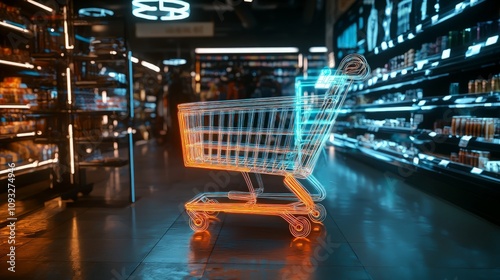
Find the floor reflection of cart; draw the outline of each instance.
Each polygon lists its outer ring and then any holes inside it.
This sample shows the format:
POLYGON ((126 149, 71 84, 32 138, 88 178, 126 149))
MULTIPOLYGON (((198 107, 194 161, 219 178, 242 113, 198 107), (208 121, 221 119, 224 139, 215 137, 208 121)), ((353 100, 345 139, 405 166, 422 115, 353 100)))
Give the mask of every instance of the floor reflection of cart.
POLYGON ((310 234, 311 224, 305 215, 313 222, 321 223, 326 216, 326 210, 319 202, 325 198, 325 190, 312 173, 321 150, 328 137, 339 109, 345 98, 352 81, 366 78, 369 72, 365 59, 358 55, 348 55, 340 64, 335 74, 332 84, 324 96, 292 97, 280 97, 193 103, 179 105, 179 119, 185 166, 242 172, 248 188, 248 192, 238 191, 200 193, 186 203, 185 207, 190 218, 190 227, 196 231, 205 231, 208 227, 210 218, 219 212, 262 215, 279 215, 288 222, 290 231, 295 237, 305 237, 310 234), (261 174, 284 175, 284 183, 291 193, 265 193, 261 174), (297 179, 307 179, 316 192, 311 194, 297 179), (249 173, 255 173, 255 180, 251 180, 249 173))

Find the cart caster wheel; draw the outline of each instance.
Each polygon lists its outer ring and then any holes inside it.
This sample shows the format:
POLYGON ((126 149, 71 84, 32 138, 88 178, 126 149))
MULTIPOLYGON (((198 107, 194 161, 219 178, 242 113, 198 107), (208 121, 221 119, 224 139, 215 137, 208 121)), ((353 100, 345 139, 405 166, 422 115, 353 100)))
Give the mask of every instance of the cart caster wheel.
POLYGON ((194 215, 196 217, 189 220, 189 225, 193 231, 198 232, 206 231, 208 229, 209 223, 209 219, 207 214, 203 213, 198 213, 194 215))
POLYGON ((322 204, 316 204, 314 208, 308 214, 308 215, 312 222, 317 223, 321 223, 326 219, 327 213, 326 209, 325 208, 322 204))
POLYGON ((297 224, 295 225, 289 224, 289 229, 292 235, 296 237, 306 237, 310 234, 311 230, 311 225, 310 221, 306 218, 302 216, 300 216, 296 218, 297 220, 297 224))
MULTIPOLYGON (((212 217, 216 218, 219 213, 219 211, 205 211, 205 213, 211 217, 212 217)), ((211 199, 206 203, 215 204, 220 203, 215 199, 211 199)))

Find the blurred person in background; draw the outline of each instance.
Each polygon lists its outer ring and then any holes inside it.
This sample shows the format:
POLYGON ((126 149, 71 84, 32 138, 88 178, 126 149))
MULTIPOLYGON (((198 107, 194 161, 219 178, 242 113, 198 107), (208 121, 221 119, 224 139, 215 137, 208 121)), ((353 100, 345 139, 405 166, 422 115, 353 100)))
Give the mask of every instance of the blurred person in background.
POLYGON ((219 98, 219 92, 217 84, 219 82, 218 78, 216 81, 212 82, 209 84, 209 88, 205 97, 205 100, 202 101, 211 101, 218 100, 219 98))
POLYGON ((169 139, 169 147, 172 152, 177 152, 182 153, 182 147, 179 124, 178 115, 178 105, 184 103, 193 101, 188 92, 185 92, 185 88, 191 85, 184 85, 185 81, 181 78, 181 74, 177 71, 173 71, 171 75, 167 91, 167 102, 170 119, 171 128, 168 129, 169 139))
POLYGON ((229 100, 239 99, 239 89, 238 84, 234 76, 231 76, 227 84, 227 92, 226 99, 229 100))

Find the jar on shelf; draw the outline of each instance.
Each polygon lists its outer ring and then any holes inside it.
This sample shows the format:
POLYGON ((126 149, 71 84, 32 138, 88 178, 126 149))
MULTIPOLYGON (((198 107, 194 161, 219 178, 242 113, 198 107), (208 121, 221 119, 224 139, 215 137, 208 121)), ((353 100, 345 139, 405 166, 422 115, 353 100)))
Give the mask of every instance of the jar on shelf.
POLYGON ((459 162, 459 157, 457 153, 453 152, 450 154, 450 160, 453 162, 459 162))
POLYGON ((457 128, 457 122, 459 122, 460 121, 458 116, 453 116, 452 119, 450 134, 452 135, 456 135, 457 133, 456 134, 457 128))
POLYGON ((480 156, 483 157, 487 158, 489 161, 490 157, 490 152, 488 151, 480 151, 480 156))
POLYGON ((489 160, 488 158, 481 156, 478 159, 478 163, 477 167, 481 169, 485 169, 489 160))
POLYGON ((460 120, 460 125, 458 137, 459 136, 469 135, 467 133, 467 123, 471 117, 469 116, 462 116, 460 120))
POLYGON ((478 137, 481 135, 482 122, 481 119, 475 118, 474 121, 474 131, 473 136, 478 137))
POLYGON ((460 149, 458 155, 458 162, 464 164, 465 164, 465 151, 464 149, 460 149))
MULTIPOLYGON (((466 135, 470 136, 471 134, 471 129, 472 131, 471 126, 472 124, 470 119, 465 119, 465 125, 465 129, 461 130, 464 132, 459 136, 466 135)), ((463 121, 464 119, 462 119, 462 123, 463 121)))
POLYGON ((470 80, 468 83, 468 93, 475 93, 476 91, 475 85, 475 81, 474 80, 470 80))
POLYGON ((473 155, 471 151, 465 150, 465 164, 468 165, 472 166, 473 160, 473 155))
POLYGON ((491 91, 494 92, 500 92, 500 75, 496 75, 492 77, 491 82, 491 91))
POLYGON ((475 93, 482 93, 484 92, 483 85, 483 79, 476 79, 474 83, 475 89, 475 93))
POLYGON ((473 165, 473 152, 471 151, 467 150, 465 151, 466 155, 466 159, 465 164, 471 166, 473 165))
POLYGON ((482 82, 482 86, 483 92, 487 93, 491 92, 491 81, 486 79, 485 78, 482 82))
POLYGON ((500 119, 496 118, 490 118, 488 124, 488 134, 487 138, 490 140, 494 139, 495 135, 500 134, 500 119))
POLYGON ((487 132, 487 118, 483 118, 479 121, 481 121, 481 129, 479 137, 482 137, 486 139, 487 137, 486 130, 487 132))
POLYGON ((3 48, 2 46, 2 53, 3 57, 8 58, 10 58, 12 55, 12 49, 9 47, 4 46, 3 48))

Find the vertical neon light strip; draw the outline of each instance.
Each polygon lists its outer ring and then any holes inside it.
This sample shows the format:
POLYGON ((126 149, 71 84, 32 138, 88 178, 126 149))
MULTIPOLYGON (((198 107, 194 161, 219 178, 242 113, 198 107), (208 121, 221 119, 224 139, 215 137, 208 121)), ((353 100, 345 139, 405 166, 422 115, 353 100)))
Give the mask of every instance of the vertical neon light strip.
POLYGON ((65 48, 68 49, 73 49, 74 47, 74 46, 69 44, 68 24, 67 15, 67 8, 65 5, 63 8, 64 23, 63 21, 64 28, 65 40, 65 48))
POLYGON ((71 174, 75 174, 75 161, 74 154, 73 135, 73 125, 69 123, 68 128, 69 139, 70 157, 70 170, 71 174))
POLYGON ((296 163, 301 161, 302 153, 301 155, 302 147, 302 113, 302 84, 301 82, 299 90, 296 90, 295 95, 295 114, 296 114, 295 118, 294 135, 295 137, 294 142, 296 148, 298 152, 297 155, 297 161, 294 161, 294 169, 296 163))
MULTIPOLYGON (((129 162, 130 184, 130 197, 131 203, 135 203, 135 178, 134 155, 133 132, 133 130, 130 126, 128 130, 129 140, 128 138, 129 146, 129 162)), ((129 94, 129 107, 130 121, 134 119, 135 114, 134 113, 133 84, 133 70, 132 65, 133 59, 131 50, 128 53, 128 72, 129 94)))
POLYGON ((72 96, 71 79, 71 72, 69 67, 66 68, 66 73, 67 91, 67 102, 70 106, 72 103, 72 96))

